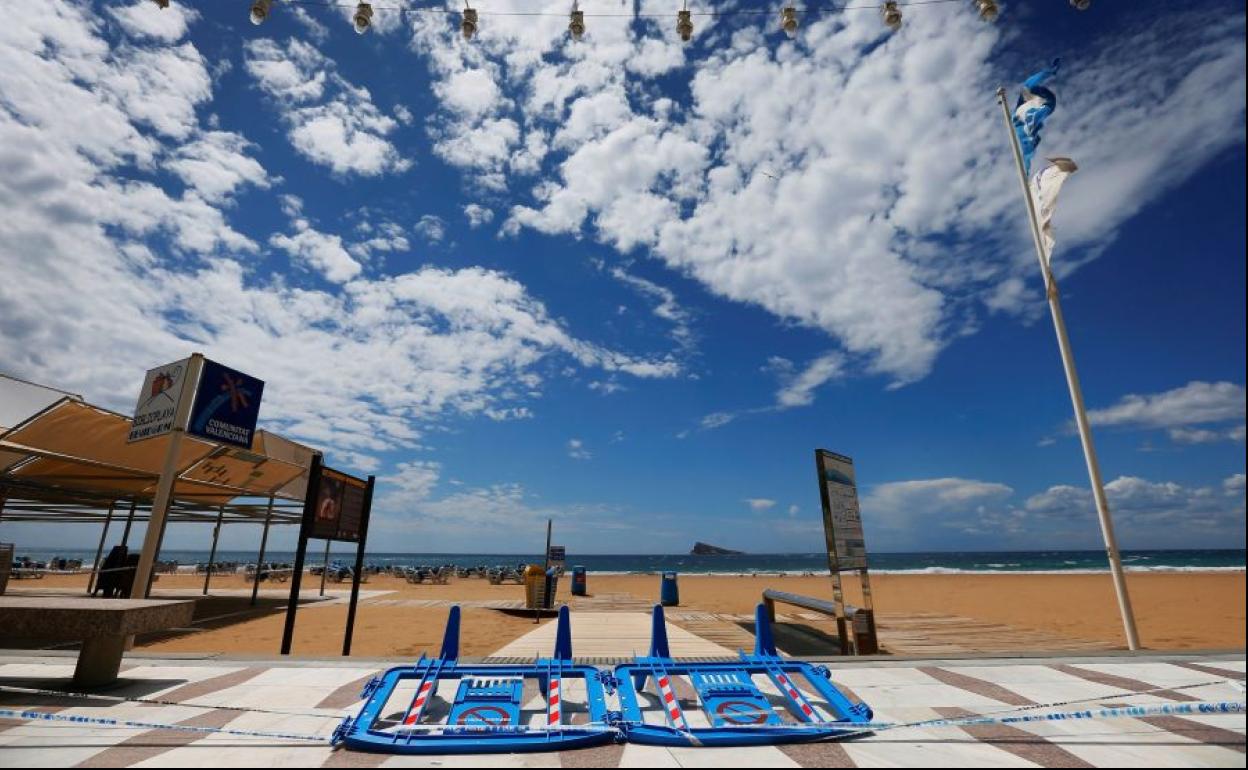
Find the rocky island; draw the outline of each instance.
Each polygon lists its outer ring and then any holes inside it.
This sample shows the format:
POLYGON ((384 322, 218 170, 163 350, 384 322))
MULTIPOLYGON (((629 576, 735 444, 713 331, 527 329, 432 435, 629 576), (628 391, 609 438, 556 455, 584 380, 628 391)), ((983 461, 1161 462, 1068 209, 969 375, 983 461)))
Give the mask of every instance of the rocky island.
POLYGON ((719 547, 704 543, 699 541, 695 543, 690 552, 691 555, 744 555, 744 552, 719 547))

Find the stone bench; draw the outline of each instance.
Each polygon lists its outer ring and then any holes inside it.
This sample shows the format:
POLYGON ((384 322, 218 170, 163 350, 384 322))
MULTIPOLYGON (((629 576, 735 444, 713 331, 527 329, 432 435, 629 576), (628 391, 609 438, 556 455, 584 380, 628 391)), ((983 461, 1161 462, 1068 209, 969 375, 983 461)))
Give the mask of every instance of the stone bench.
POLYGON ((0 596, 0 625, 6 638, 83 642, 73 680, 74 686, 86 688, 108 685, 116 680, 127 638, 133 635, 190 625, 194 611, 195 601, 143 600, 40 596, 0 596))

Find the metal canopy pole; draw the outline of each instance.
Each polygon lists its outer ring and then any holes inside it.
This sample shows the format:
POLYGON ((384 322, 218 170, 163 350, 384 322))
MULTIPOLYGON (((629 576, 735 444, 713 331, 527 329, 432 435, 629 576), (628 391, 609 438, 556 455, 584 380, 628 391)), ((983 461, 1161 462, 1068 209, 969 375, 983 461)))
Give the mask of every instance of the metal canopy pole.
POLYGON ((1003 113, 1029 217, 1032 236, 1045 284, 1046 294, 1058 340, 1059 348, 1101 528, 1126 638, 1130 651, 1139 649, 1138 633, 1115 535, 1111 516, 1073 356, 1060 303, 1060 295, 1038 222, 1033 198, 1029 187, 1021 150, 1008 105, 1005 88, 999 88, 996 93, 1003 113))
POLYGON ((266 549, 270 525, 273 512, 274 501, 274 497, 270 495, 264 522, 262 536, 256 567, 250 604, 255 607, 257 601, 258 591, 262 567, 266 549))
POLYGON ((209 587, 210 580, 214 570, 216 553, 225 509, 225 505, 223 503, 219 509, 218 515, 213 533, 213 539, 206 571, 203 591, 203 595, 207 595, 209 587))
POLYGON ((113 515, 115 503, 109 506, 104 526, 102 530, 87 589, 87 594, 92 595, 94 589, 95 583, 101 564, 102 551, 106 541, 107 536, 113 515))
POLYGON ((332 542, 331 540, 326 540, 325 552, 320 584, 319 595, 323 597, 325 593, 325 587, 327 571, 328 571, 330 550, 332 542))
POLYGON ((132 500, 126 522, 123 532, 123 536, 120 543, 121 546, 127 546, 131 530, 135 515, 137 504, 137 500, 132 500))
POLYGON ((192 408, 192 402, 204 361, 202 354, 193 353, 189 360, 187 373, 183 381, 171 434, 145 534, 144 543, 136 569, 134 587, 139 591, 139 598, 147 598, 150 594, 154 562, 160 550, 177 471, 177 463, 181 442, 192 408))

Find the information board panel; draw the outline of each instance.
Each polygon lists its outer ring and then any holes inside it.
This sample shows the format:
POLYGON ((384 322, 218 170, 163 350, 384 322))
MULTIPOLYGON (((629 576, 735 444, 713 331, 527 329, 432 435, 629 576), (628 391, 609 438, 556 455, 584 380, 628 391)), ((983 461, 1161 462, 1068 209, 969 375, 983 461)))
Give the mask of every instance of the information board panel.
POLYGON ((835 556, 831 561, 837 570, 858 570, 867 568, 867 557, 852 458, 821 449, 815 452, 821 487, 821 498, 830 556, 835 556))
POLYGON ((322 466, 314 504, 312 508, 313 516, 309 533, 309 538, 353 542, 359 541, 364 518, 367 486, 366 481, 327 467, 322 466))

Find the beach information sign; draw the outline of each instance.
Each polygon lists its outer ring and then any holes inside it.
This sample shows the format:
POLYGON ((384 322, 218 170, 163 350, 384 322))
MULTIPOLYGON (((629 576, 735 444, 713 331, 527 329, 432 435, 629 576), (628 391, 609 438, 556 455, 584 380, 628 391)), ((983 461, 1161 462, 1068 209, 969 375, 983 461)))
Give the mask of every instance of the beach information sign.
POLYGON ((233 445, 247 449, 251 448, 264 386, 263 381, 229 368, 205 358, 187 428, 187 432, 211 441, 233 445))
POLYGON ((353 542, 359 541, 365 514, 366 495, 368 486, 366 481, 327 467, 322 467, 315 500, 309 538, 353 542))
POLYGON ((867 568, 867 558, 852 458, 821 449, 815 453, 821 486, 821 496, 829 554, 835 557, 835 567, 840 570, 859 570, 867 568))
POLYGON ((148 370, 136 406, 128 442, 134 442, 157 437, 169 433, 173 429, 180 396, 183 391, 184 382, 190 371, 190 358, 148 370))

